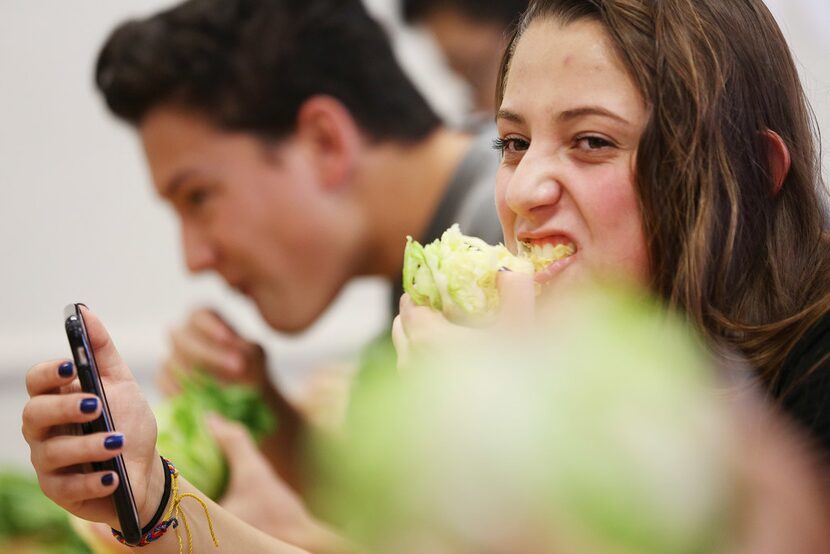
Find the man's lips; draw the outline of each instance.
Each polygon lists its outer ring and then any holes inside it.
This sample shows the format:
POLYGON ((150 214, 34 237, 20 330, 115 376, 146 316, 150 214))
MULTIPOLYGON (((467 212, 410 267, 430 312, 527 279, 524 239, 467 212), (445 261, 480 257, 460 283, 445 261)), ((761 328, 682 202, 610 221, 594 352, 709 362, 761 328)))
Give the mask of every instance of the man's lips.
POLYGON ((227 281, 229 286, 235 290, 239 293, 245 296, 250 296, 252 291, 250 284, 245 282, 239 281, 231 282, 233 281, 227 281))

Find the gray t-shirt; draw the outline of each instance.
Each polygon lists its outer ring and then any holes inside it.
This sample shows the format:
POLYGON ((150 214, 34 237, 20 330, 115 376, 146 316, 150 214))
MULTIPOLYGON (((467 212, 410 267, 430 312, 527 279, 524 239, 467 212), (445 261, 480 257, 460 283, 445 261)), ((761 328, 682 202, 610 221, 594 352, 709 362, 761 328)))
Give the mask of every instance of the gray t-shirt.
MULTIPOLYGON (((462 233, 479 237, 492 245, 504 241, 495 206, 495 177, 500 161, 499 155, 492 147, 493 140, 497 138, 495 126, 490 124, 475 137, 467 153, 462 160, 446 190, 421 243, 425 245, 440 237, 442 233, 454 223, 458 223, 462 233)), ((400 276, 393 285, 390 309, 393 315, 397 315, 400 297, 404 293, 400 276)))

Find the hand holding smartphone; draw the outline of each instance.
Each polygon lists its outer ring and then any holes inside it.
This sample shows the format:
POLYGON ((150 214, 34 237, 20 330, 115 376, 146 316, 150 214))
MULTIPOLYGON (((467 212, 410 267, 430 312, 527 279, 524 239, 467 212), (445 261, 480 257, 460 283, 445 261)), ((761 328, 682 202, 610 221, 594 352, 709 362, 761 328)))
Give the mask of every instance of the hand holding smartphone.
MULTIPOLYGON (((84 434, 111 432, 116 431, 107 401, 81 311, 82 304, 70 304, 64 309, 65 328, 76 367, 79 380, 83 391, 97 396, 103 408, 99 419, 81 425, 84 434)), ((119 476, 119 483, 113 495, 113 500, 121 528, 122 535, 129 544, 137 544, 141 537, 141 530, 135 501, 122 455, 119 455, 112 459, 104 462, 96 462, 92 464, 96 471, 113 471, 119 476)))

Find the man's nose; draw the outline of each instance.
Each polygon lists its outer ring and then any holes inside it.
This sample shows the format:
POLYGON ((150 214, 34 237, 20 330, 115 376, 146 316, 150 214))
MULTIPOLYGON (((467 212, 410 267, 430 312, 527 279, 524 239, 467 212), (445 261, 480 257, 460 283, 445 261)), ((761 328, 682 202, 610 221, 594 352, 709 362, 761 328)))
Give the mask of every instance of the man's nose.
POLYGON ((201 272, 215 267, 216 259, 216 254, 214 248, 203 232, 188 224, 183 224, 181 229, 183 250, 186 264, 189 271, 193 273, 201 272))

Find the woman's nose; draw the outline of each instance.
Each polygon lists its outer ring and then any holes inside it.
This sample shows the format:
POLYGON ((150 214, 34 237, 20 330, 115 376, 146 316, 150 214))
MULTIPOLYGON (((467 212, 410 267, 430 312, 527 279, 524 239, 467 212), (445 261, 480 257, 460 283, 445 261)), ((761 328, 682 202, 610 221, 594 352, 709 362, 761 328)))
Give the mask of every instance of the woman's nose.
POLYGON ((550 160, 526 155, 524 159, 520 162, 507 184, 505 199, 508 206, 515 214, 526 216, 554 207, 560 200, 562 193, 561 175, 557 172, 557 165, 550 160))

